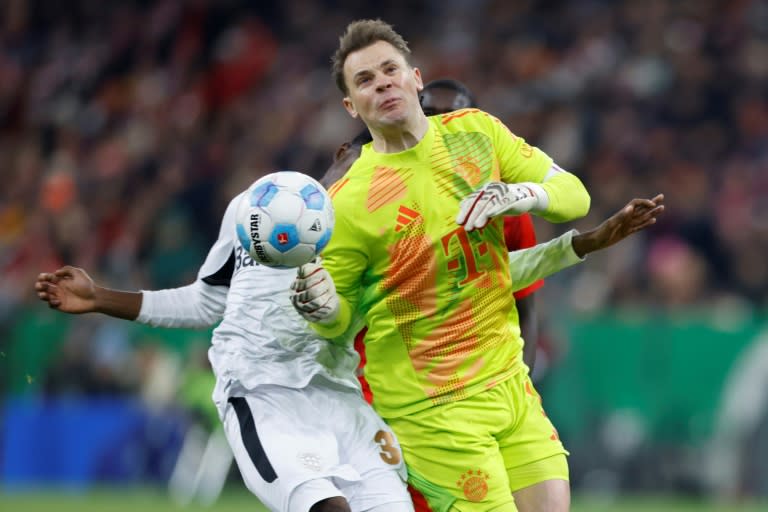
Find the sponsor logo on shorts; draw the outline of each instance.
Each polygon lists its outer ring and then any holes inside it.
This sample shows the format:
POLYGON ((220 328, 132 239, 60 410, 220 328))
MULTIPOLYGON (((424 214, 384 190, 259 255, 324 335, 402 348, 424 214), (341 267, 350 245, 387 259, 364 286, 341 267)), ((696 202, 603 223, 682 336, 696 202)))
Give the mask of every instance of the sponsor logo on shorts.
POLYGON ((479 502, 485 499, 489 490, 487 480, 489 479, 489 475, 480 469, 474 470, 471 469, 461 475, 457 481, 457 485, 463 492, 468 501, 479 502))
POLYGON ((321 459, 319 455, 311 453, 303 453, 298 455, 298 458, 302 465, 308 469, 315 472, 319 472, 321 469, 321 459))

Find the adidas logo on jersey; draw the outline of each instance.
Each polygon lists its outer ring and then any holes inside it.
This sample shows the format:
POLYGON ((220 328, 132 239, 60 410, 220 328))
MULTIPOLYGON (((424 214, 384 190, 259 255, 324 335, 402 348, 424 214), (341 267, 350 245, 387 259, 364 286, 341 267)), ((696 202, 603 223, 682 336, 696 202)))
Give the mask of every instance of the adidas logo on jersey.
POLYGON ((419 213, 402 205, 398 208, 397 224, 395 228, 395 232, 399 232, 410 224, 415 220, 420 217, 419 213))

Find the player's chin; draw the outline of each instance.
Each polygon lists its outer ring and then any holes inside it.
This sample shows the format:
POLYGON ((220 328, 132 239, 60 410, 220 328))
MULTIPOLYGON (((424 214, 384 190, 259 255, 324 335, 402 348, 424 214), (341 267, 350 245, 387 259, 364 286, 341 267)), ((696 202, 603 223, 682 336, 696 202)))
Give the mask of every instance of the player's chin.
POLYGON ((383 112, 379 112, 379 124, 383 126, 391 127, 403 125, 408 119, 407 114, 402 108, 397 107, 383 112))

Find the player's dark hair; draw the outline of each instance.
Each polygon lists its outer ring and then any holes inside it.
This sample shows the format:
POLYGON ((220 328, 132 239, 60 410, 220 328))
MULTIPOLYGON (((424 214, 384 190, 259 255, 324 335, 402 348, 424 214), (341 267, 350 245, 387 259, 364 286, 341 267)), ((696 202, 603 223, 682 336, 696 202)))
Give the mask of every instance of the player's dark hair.
POLYGON ((339 89, 347 96, 348 90, 344 78, 343 70, 344 64, 349 54, 367 47, 381 41, 391 44, 405 59, 410 66, 411 52, 407 43, 402 36, 395 31, 391 25, 379 19, 373 20, 372 19, 356 20, 348 25, 345 32, 339 39, 339 46, 332 58, 332 76, 339 89))
POLYGON ((478 108, 478 105, 473 93, 468 87, 458 80, 450 79, 438 79, 428 82, 424 87, 419 96, 421 102, 423 102, 424 93, 436 89, 449 90, 465 97, 466 99, 465 105, 462 105, 458 108, 478 108))

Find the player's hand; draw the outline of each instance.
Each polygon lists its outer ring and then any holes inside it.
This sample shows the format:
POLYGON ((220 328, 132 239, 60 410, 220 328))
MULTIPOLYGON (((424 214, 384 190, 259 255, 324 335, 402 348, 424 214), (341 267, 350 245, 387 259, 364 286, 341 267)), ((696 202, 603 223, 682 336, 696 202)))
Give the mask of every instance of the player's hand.
POLYGON ((95 301, 96 287, 90 276, 82 269, 69 266, 65 266, 52 273, 40 273, 35 283, 35 289, 40 300, 48 303, 49 307, 68 313, 85 313, 95 311, 96 305, 95 301))
POLYGON ((294 307, 300 315, 308 321, 318 323, 331 323, 337 316, 341 305, 331 276, 319 263, 311 262, 299 267, 297 277, 291 286, 291 300, 294 307))
POLYGON ((651 199, 633 199, 623 208, 607 219, 596 228, 574 236, 572 242, 574 250, 578 256, 582 257, 591 252, 603 249, 615 244, 632 234, 656 223, 657 218, 664 210, 664 195, 660 194, 651 199))
POLYGON ((527 212, 533 209, 539 204, 540 196, 545 193, 540 186, 532 183, 507 184, 500 182, 489 182, 465 198, 460 204, 459 211, 456 221, 458 225, 463 225, 466 231, 484 228, 492 218, 503 214, 516 215, 527 212))

